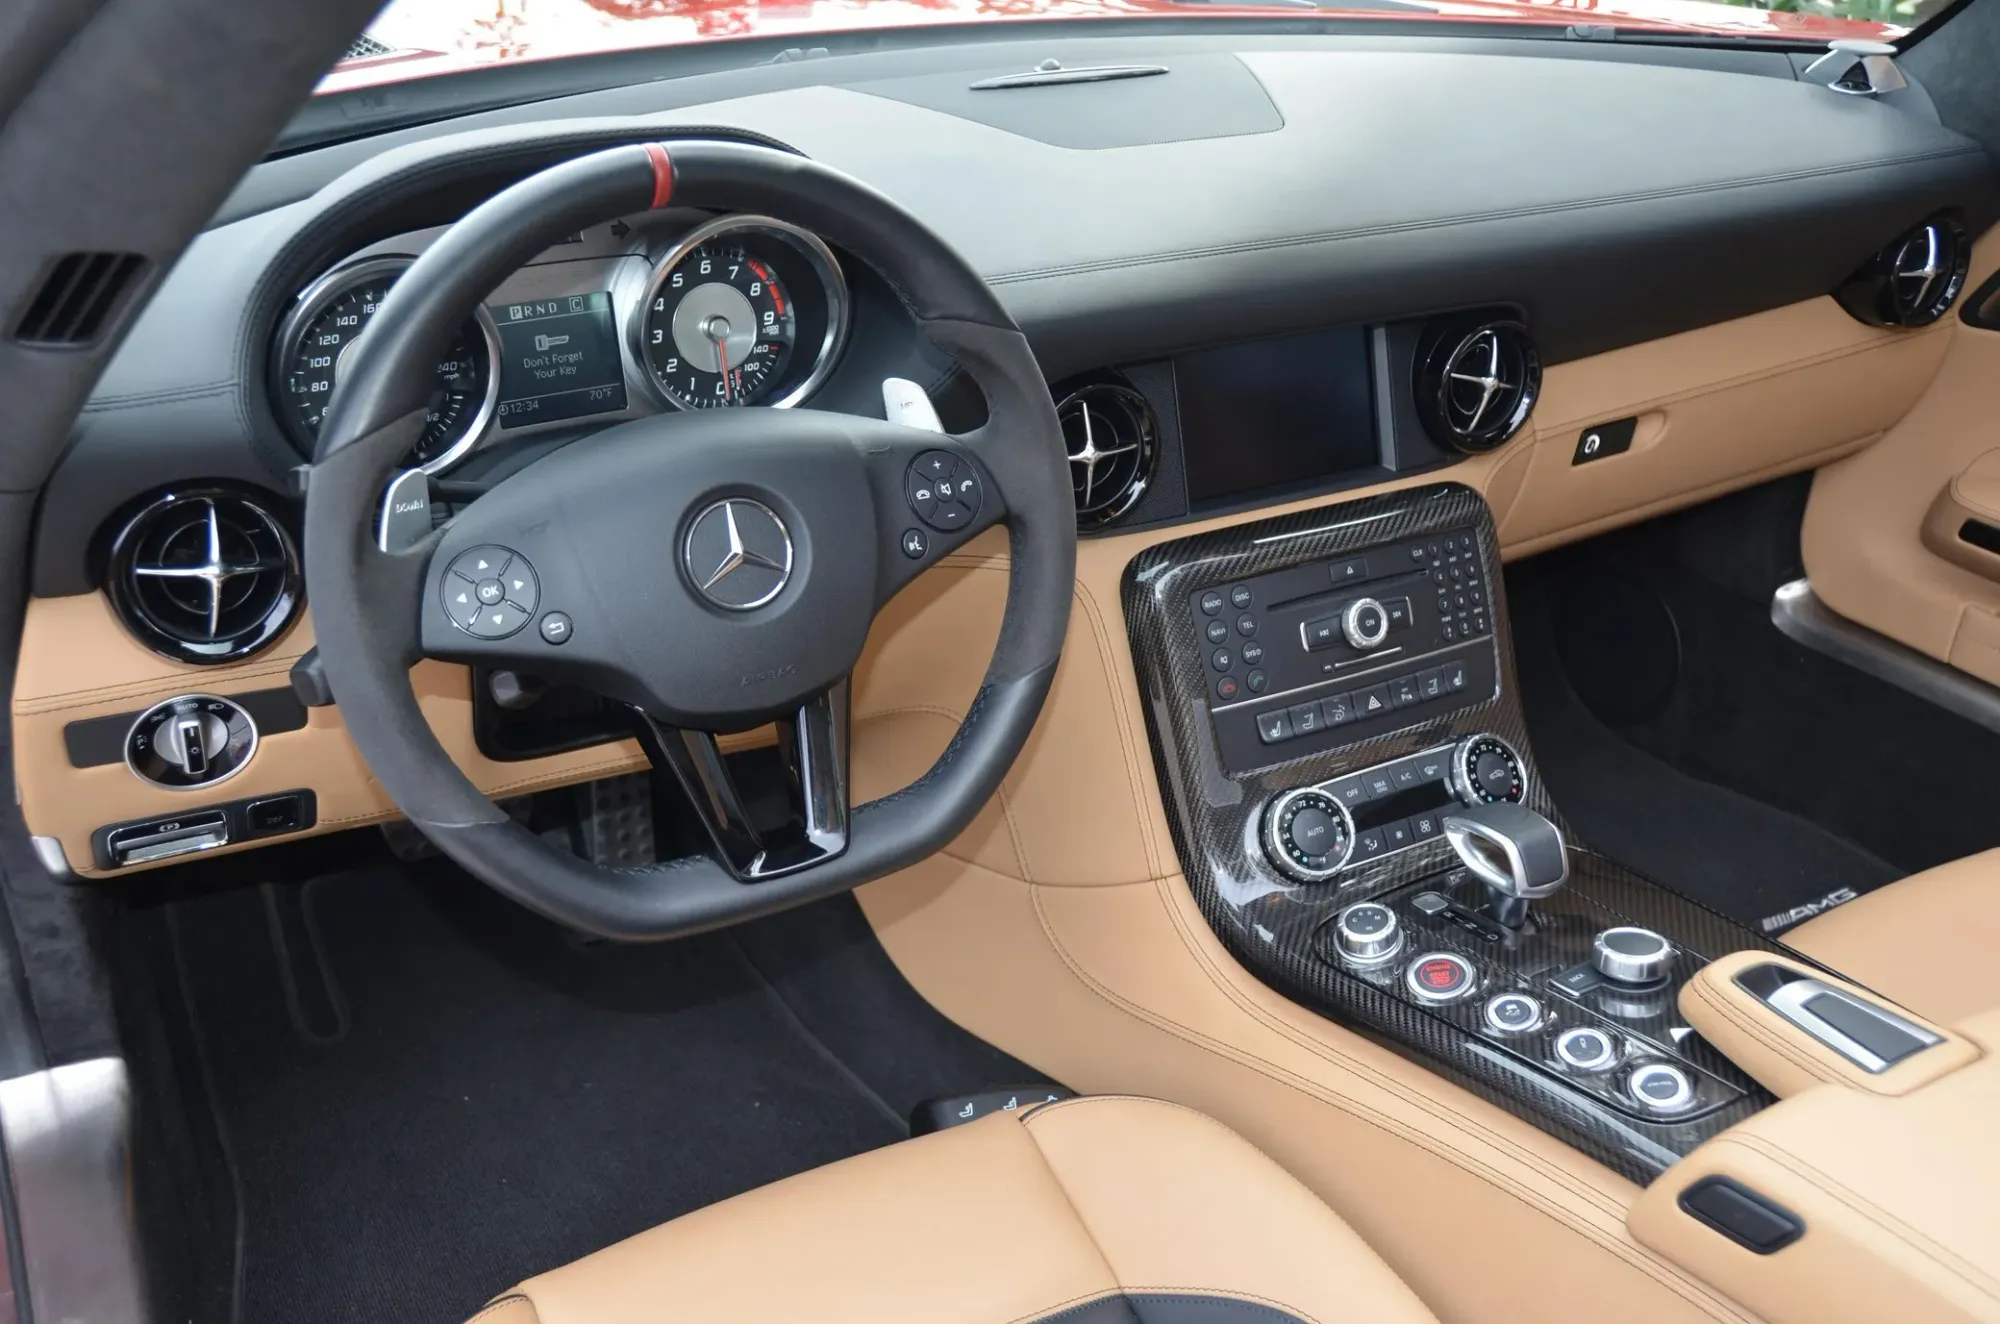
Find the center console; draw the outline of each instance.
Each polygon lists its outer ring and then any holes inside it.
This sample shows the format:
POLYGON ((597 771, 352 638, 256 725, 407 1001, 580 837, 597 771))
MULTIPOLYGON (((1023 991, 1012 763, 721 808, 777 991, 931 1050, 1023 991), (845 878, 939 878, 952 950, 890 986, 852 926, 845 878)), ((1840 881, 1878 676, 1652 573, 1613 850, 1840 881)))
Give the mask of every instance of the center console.
POLYGON ((1693 1032, 1676 1006, 1681 987, 1713 959, 1771 943, 1589 851, 1562 818, 1536 771, 1515 686, 1497 544, 1484 501, 1469 488, 1446 482, 1163 543, 1142 553, 1127 570, 1123 599, 1178 855, 1206 919, 1245 967, 1289 997, 1379 1038, 1643 1183, 1720 1131, 1771 1103, 1769 1093, 1693 1032))

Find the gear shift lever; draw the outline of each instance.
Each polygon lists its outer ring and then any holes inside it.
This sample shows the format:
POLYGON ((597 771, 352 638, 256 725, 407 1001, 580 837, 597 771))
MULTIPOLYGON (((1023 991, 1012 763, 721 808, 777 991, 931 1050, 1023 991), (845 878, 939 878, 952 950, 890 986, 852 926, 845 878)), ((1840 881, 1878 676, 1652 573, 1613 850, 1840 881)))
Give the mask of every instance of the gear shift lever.
POLYGON ((1551 895, 1568 880, 1567 852, 1559 830, 1548 818, 1519 804, 1501 802, 1452 811, 1442 819, 1443 832, 1469 871, 1481 880, 1489 891, 1494 917, 1507 928, 1519 928, 1526 919, 1529 901, 1551 895))

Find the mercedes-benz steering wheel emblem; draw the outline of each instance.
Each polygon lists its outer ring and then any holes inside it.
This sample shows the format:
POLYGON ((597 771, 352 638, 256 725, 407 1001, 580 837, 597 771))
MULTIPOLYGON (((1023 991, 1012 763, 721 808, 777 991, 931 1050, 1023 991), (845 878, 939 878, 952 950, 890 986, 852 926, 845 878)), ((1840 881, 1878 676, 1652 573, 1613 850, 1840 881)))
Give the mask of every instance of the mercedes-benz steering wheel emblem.
POLYGON ((773 510, 757 501, 736 497, 717 501, 704 508, 690 524, 683 549, 683 563, 692 584, 710 603, 728 610, 750 610, 774 600, 790 580, 793 564, 793 543, 787 526, 773 510))

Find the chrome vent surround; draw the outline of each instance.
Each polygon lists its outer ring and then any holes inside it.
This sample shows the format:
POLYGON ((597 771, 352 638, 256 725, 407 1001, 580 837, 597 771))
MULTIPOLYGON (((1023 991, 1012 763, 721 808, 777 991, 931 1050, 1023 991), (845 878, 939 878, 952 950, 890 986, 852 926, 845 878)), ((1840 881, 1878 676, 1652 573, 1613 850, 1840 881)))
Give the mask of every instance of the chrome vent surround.
POLYGON ((1157 423, 1152 408, 1143 395, 1121 381, 1097 378, 1058 388, 1057 412, 1070 464, 1078 526, 1085 530, 1105 527, 1130 512, 1144 496, 1154 477, 1159 452, 1157 423))
POLYGON ((1955 216, 1939 214, 1891 241, 1835 291, 1835 297, 1851 315, 1868 324, 1890 327, 1914 328, 1931 325, 1947 314, 1964 288, 1969 266, 1971 243, 1967 230, 1955 216))
POLYGON ((228 488, 175 489, 154 498, 120 528, 111 545, 105 588, 121 621, 139 642, 159 655, 184 663, 211 665, 241 660, 274 642, 295 619, 302 603, 302 575, 295 542, 283 523, 254 497, 228 488))
POLYGON ((1513 437, 1528 419, 1538 398, 1541 381, 1540 357, 1523 323, 1505 317, 1467 317, 1440 321, 1427 330, 1419 348, 1414 389, 1417 409, 1428 433, 1439 444, 1470 454, 1492 451, 1513 437))

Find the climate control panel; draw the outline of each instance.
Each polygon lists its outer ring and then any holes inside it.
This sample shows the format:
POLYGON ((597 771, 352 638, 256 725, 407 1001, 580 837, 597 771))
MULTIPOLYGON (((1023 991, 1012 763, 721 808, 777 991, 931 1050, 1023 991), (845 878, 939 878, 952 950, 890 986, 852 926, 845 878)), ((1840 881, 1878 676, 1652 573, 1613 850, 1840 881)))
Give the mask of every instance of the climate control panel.
POLYGON ((1265 811, 1261 843, 1268 859, 1284 875, 1300 882, 1323 882, 1345 870, 1430 841, 1443 839, 1442 815, 1453 806, 1523 800, 1528 777, 1521 755, 1497 735, 1479 734, 1461 741, 1339 777, 1320 784, 1290 790, 1275 798, 1265 811))
POLYGON ((1192 592, 1186 609, 1203 663, 1207 700, 1225 767, 1239 772, 1289 760, 1454 712, 1495 697, 1498 676, 1489 609, 1490 593, 1478 537, 1468 529, 1383 544, 1363 554, 1313 562, 1192 592))

